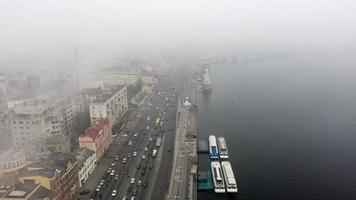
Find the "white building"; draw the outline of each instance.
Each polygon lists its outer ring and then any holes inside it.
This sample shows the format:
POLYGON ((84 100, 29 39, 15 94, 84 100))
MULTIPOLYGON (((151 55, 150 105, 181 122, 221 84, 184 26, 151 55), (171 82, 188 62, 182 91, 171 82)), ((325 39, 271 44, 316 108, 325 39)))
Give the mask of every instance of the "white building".
POLYGON ((119 122, 128 109, 127 92, 127 86, 116 86, 109 90, 105 90, 97 88, 94 94, 92 93, 90 97, 89 109, 90 115, 91 124, 94 124, 96 121, 107 118, 110 120, 110 124, 113 126, 119 122))
POLYGON ((136 73, 115 72, 114 72, 110 73, 108 73, 103 75, 104 84, 107 85, 111 86, 120 85, 133 85, 137 84, 137 83, 140 78, 140 76, 136 73))
POLYGON ((90 150, 86 148, 81 148, 74 152, 74 154, 77 160, 78 164, 79 187, 83 187, 82 186, 86 181, 92 172, 93 172, 97 165, 96 162, 96 156, 95 152, 90 150))
POLYGON ((19 147, 28 143, 28 141, 36 137, 45 137, 50 135, 63 134, 62 120, 63 121, 59 108, 55 105, 33 105, 25 106, 21 105, 15 107, 13 112, 8 119, 8 123, 10 127, 12 135, 13 145, 19 147))

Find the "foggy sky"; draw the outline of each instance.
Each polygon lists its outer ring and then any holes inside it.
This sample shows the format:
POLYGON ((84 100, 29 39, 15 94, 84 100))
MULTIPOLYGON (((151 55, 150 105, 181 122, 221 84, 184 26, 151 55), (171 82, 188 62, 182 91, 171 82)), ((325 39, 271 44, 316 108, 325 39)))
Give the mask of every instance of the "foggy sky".
POLYGON ((124 53, 132 49, 150 49, 154 50, 168 48, 208 48, 231 46, 238 48, 271 49, 313 50, 338 49, 355 49, 356 43, 356 1, 348 0, 233 0, 181 0, 177 1, 161 0, 69 0, 0 0, 0 63, 8 63, 20 61, 29 62, 37 62, 48 61, 65 62, 73 57, 73 47, 78 47, 83 58, 100 59, 111 58, 124 53))

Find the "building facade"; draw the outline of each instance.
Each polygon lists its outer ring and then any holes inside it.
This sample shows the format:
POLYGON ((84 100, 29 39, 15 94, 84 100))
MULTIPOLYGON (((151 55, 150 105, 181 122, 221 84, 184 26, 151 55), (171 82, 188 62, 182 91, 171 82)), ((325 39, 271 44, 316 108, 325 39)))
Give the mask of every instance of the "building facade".
POLYGON ((13 185, 14 184, 18 181, 19 176, 26 171, 29 163, 27 160, 23 150, 8 149, 0 154, 0 182, 7 184, 13 185))
POLYGON ((103 119, 94 123, 93 125, 86 129, 85 133, 82 134, 79 138, 79 144, 80 148, 86 148, 95 152, 97 162, 99 160, 107 150, 112 141, 112 132, 110 122, 108 119, 103 119))
POLYGON ((77 160, 79 169, 78 168, 79 183, 79 187, 80 187, 85 183, 89 176, 94 170, 96 166, 96 156, 95 152, 86 148, 81 148, 74 152, 74 154, 77 160))
POLYGON ((28 141, 36 137, 45 137, 49 136, 63 133, 62 118, 58 109, 55 105, 32 105, 26 106, 20 105, 22 106, 16 106, 8 119, 10 127, 14 146, 19 147, 26 145, 28 141))
POLYGON ((127 86, 117 86, 107 90, 97 89, 95 93, 90 96, 89 108, 91 125, 98 121, 106 118, 110 120, 110 125, 114 126, 121 121, 122 118, 128 109, 127 94, 127 86))

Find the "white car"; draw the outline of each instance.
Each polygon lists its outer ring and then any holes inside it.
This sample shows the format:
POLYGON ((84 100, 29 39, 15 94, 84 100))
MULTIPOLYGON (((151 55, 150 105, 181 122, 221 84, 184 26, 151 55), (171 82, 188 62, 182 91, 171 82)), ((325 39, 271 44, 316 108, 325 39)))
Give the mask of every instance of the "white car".
POLYGON ((120 175, 116 174, 114 179, 117 180, 118 180, 119 176, 120 175))
POLYGON ((150 119, 150 117, 147 117, 147 121, 151 120, 150 119))
POLYGON ((133 184, 135 183, 135 178, 131 178, 131 179, 130 183, 133 184))
POLYGON ((133 153, 134 158, 137 154, 136 150, 134 153, 133 151, 133 153))
POLYGON ((137 137, 137 133, 136 134, 135 132, 134 137, 137 137))
POLYGON ((144 150, 146 153, 148 150, 147 146, 144 150))
POLYGON ((150 127, 148 126, 147 125, 146 130, 149 130, 150 127))
POLYGON ((110 173, 111 177, 112 176, 115 174, 115 170, 112 170, 110 173))
POLYGON ((112 196, 115 197, 117 193, 117 190, 113 190, 112 192, 112 196))

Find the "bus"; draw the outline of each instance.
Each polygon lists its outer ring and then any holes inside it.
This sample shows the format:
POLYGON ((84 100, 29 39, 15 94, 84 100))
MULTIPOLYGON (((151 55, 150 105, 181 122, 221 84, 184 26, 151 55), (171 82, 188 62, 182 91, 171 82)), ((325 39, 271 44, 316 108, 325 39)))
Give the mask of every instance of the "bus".
POLYGON ((155 127, 159 127, 160 125, 160 118, 158 116, 155 122, 155 127))

